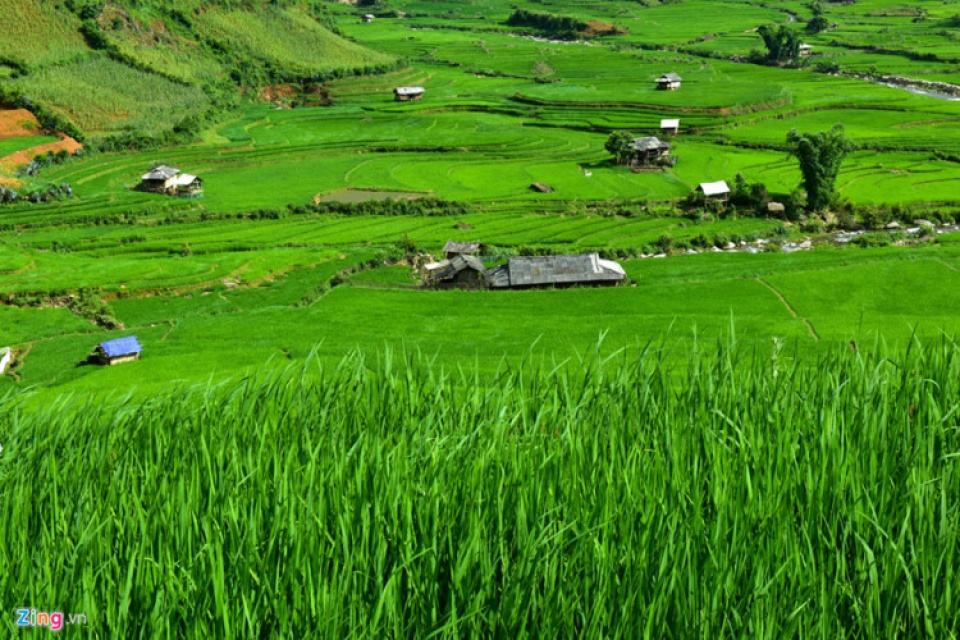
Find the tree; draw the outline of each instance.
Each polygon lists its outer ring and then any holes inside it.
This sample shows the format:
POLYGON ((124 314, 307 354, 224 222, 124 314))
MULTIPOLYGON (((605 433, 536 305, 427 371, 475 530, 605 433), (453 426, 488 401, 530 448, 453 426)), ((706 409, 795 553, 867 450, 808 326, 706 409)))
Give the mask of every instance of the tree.
POLYGON ((610 134, 605 144, 605 149, 616 157, 618 164, 627 164, 630 160, 634 152, 633 137, 628 131, 615 131, 610 134))
POLYGON ((842 124, 836 124, 830 131, 813 134, 800 134, 794 129, 789 132, 786 139, 790 154, 799 160, 803 185, 807 195, 807 206, 814 211, 822 210, 830 204, 834 196, 836 180, 842 163, 849 151, 853 150, 853 145, 847 137, 842 124))
POLYGON ((813 34, 819 33, 825 30, 829 27, 829 22, 825 16, 822 7, 819 2, 813 2, 812 7, 813 17, 806 23, 806 32, 813 34))
POLYGON ((771 25, 764 25, 758 28, 758 32, 768 50, 767 61, 773 63, 781 63, 797 59, 799 55, 800 38, 793 30, 782 24, 777 30, 771 25))

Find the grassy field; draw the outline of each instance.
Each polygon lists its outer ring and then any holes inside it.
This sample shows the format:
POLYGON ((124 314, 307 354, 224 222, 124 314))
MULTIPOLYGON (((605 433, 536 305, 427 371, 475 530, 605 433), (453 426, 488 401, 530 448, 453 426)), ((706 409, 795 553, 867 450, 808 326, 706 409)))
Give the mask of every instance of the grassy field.
MULTIPOLYGON (((956 638, 958 629, 960 324, 960 190, 959 102, 881 85, 880 74, 958 83, 955 5, 874 0, 823 4, 830 28, 817 35, 802 32, 812 9, 805 1, 394 0, 372 7, 314 1, 224 1, 0 2, 0 83, 10 107, 32 103, 66 116, 94 137, 123 133, 123 146, 91 139, 84 154, 25 179, 22 191, 51 183, 72 185, 73 198, 0 205, 0 347, 13 347, 12 371, 0 378, 0 602, 84 615, 89 637, 571 638, 956 638), (419 287, 413 263, 441 255, 446 240, 480 241, 488 268, 517 255, 595 252, 621 263, 630 279, 621 287, 529 290, 436 290, 419 287), (796 209, 800 169, 785 147, 788 131, 823 132, 838 122, 855 145, 836 180, 840 198, 821 219, 796 209), (733 180, 740 174, 790 206, 789 220, 758 216, 751 208, 677 207, 701 181, 733 180), (637 172, 614 163, 604 144, 613 130, 656 136, 666 118, 680 118, 669 169, 637 172), (762 24, 787 25, 815 48, 801 69, 754 64, 762 24), (549 30, 505 25, 516 8, 618 26, 620 33, 560 42, 549 30), (203 178, 203 198, 183 199, 135 190, 141 174, 162 163, 203 178), (141 359, 115 367, 91 366, 87 358, 99 342, 135 334, 144 347, 141 359), (824 226, 859 222, 872 231, 847 243, 824 226), (394 87, 423 85, 422 101, 395 103, 394 87), (657 91, 653 80, 668 71, 684 77, 679 91, 657 91), (143 135, 165 136, 187 117, 174 146, 153 146, 143 135), (919 233, 882 229, 892 218, 919 233)), ((11 111, 3 125, 32 137, 0 140, 0 158, 52 134, 11 111)))
MULTIPOLYGON (((223 638, 318 635, 326 637, 633 637, 795 635, 842 637, 950 637, 960 623, 955 602, 960 476, 957 469, 960 354, 951 340, 901 353, 870 346, 854 354, 844 346, 824 352, 810 368, 794 366, 795 350, 755 351, 727 339, 691 347, 679 367, 661 354, 672 347, 655 342, 641 355, 604 358, 588 348, 574 371, 539 367, 536 360, 500 370, 491 388, 472 369, 442 369, 430 358, 392 350, 253 375, 238 383, 185 387, 150 399, 109 402, 80 395, 31 410, 6 397, 0 415, 0 510, 6 523, 0 553, 0 599, 87 616, 84 632, 96 636, 198 636, 223 638)), ((14 634, 14 615, 1 623, 14 634)))

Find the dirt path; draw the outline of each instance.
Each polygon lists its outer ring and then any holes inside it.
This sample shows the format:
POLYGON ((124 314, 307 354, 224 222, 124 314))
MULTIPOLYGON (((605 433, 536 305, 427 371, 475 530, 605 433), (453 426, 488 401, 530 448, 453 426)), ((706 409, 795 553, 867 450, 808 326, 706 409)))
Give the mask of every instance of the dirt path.
POLYGON ((798 318, 804 323, 813 339, 820 342, 820 338, 810 321, 804 317, 799 316, 799 315, 786 298, 774 286, 757 276, 756 281, 768 288, 781 302, 789 312, 793 318, 798 318))

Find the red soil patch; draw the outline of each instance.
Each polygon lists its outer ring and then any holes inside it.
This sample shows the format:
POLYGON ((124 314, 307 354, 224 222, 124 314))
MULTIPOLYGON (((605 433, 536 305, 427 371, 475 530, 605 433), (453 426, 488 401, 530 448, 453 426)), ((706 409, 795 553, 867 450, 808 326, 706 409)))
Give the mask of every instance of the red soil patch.
POLYGON ((290 84, 279 84, 268 86, 260 90, 258 97, 262 100, 271 101, 275 101, 279 99, 290 98, 294 97, 298 94, 298 90, 290 84))
POLYGON ((594 37, 604 35, 621 35, 629 32, 626 28, 610 23, 596 20, 587 22, 587 29, 581 32, 586 37, 594 37))
POLYGON ((60 141, 41 145, 25 150, 14 153, 0 159, 0 168, 7 172, 12 172, 18 167, 28 163, 35 157, 51 151, 56 153, 61 150, 65 150, 72 155, 77 150, 82 148, 82 145, 72 138, 63 135, 60 141))
POLYGON ((0 110, 0 140, 18 137, 36 136, 40 130, 40 126, 34 115, 25 109, 17 109, 15 110, 0 110))

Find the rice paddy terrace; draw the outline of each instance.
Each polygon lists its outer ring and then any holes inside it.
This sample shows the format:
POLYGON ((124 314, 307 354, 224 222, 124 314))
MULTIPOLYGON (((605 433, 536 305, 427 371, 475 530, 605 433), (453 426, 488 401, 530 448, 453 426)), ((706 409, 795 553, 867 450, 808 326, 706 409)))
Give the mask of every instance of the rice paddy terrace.
POLYGON ((98 5, 86 12, 30 1, 0 15, 0 88, 75 126, 88 152, 26 175, 17 169, 38 150, 66 140, 10 107, 0 118, 0 186, 22 192, 69 184, 74 197, 0 205, 0 347, 13 346, 12 368, 0 378, 0 493, 8 538, 0 548, 0 601, 24 592, 31 538, 51 547, 38 557, 44 579, 30 582, 31 603, 88 611, 102 637, 148 632, 175 637, 245 637, 315 633, 340 636, 654 637, 784 635, 955 637, 958 509, 956 335, 960 327, 960 180, 960 9, 948 3, 823 2, 826 29, 809 33, 807 3, 686 0, 538 2, 393 0, 363 7, 337 3, 186 3, 175 12, 152 2, 98 5), (630 286, 521 291, 430 290, 419 287, 412 261, 417 254, 439 255, 446 240, 483 241, 488 267, 516 255, 595 251, 624 265, 630 286), (839 172, 836 212, 819 220, 684 212, 676 206, 702 181, 763 183, 775 201, 796 200, 802 175, 786 144, 787 131, 823 132, 839 122, 855 146, 839 172), (615 163, 604 145, 612 131, 659 136, 662 119, 680 119, 672 167, 639 172, 615 163), (795 65, 758 64, 759 25, 793 28, 813 50, 795 65), (203 198, 177 198, 136 189, 142 173, 161 163, 203 178, 203 198), (86 366, 87 355, 101 341, 135 334, 144 348, 141 360, 114 367, 86 366), (581 37, 508 22, 517 8, 587 25, 581 37), (140 499, 175 492, 199 519, 161 535, 179 513, 140 499), (852 243, 838 243, 830 233, 841 217, 864 232, 852 243), (39 515, 59 503, 83 505, 52 528, 39 515), (657 91, 656 78, 669 71, 683 77, 678 91, 657 91), (423 86, 422 100, 395 101, 399 86, 423 86), (74 448, 111 470, 93 473, 74 448), (138 470, 175 468, 177 481, 138 470), (65 531, 70 544, 54 545, 53 531, 65 531))

